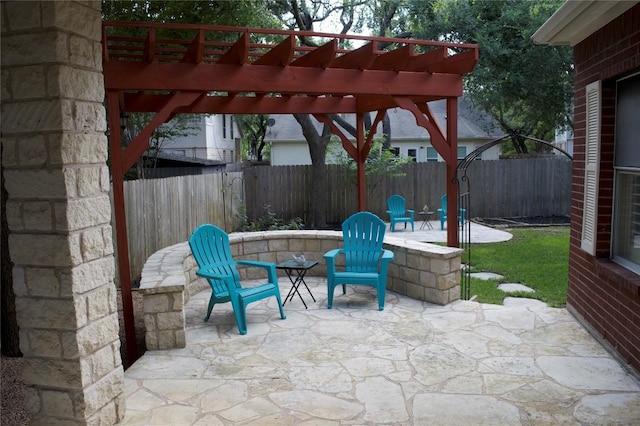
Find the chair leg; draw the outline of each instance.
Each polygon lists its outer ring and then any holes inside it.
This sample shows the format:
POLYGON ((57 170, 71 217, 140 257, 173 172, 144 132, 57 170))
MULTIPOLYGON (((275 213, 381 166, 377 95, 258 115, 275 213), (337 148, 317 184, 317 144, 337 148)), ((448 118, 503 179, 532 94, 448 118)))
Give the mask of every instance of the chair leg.
POLYGON ((240 335, 247 335, 246 311, 245 313, 246 306, 241 298, 236 301, 232 299, 232 304, 237 325, 240 335))
POLYGON ((205 318, 204 321, 208 321, 210 317, 213 307, 215 304, 214 298, 213 293, 209 301, 207 313, 205 318))
POLYGON ((275 294, 277 300, 281 317, 281 319, 286 319, 286 316, 284 312, 280 294, 279 291, 275 294))
POLYGON ((377 294, 379 308, 379 312, 380 311, 384 310, 385 294, 385 287, 383 287, 378 289, 377 294))
POLYGON ((328 309, 331 309, 333 300, 335 286, 334 288, 333 284, 328 282, 327 289, 328 296, 327 297, 327 305, 328 309))

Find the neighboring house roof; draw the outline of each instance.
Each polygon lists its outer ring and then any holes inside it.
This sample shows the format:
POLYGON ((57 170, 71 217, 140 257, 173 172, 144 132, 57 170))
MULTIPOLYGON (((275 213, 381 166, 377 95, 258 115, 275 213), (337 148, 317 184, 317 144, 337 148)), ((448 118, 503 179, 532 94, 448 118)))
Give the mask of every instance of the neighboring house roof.
MULTIPOLYGON (((470 102, 462 98, 459 103, 458 114, 458 139, 468 140, 473 139, 494 139, 502 136, 503 134, 493 119, 489 116, 472 109, 470 102)), ((391 141, 403 140, 430 139, 427 130, 417 125, 414 116, 408 111, 401 108, 393 108, 388 110, 391 127, 391 141)), ((301 127, 292 115, 272 115, 276 123, 267 130, 265 139, 269 141, 299 141, 304 140, 301 127)), ((446 101, 442 100, 428 103, 435 118, 442 129, 446 128, 445 120, 446 112, 446 101)), ((354 115, 348 115, 344 119, 353 125, 355 120, 354 115)), ((322 124, 314 120, 315 128, 320 131, 322 124)), ((379 124, 377 133, 382 134, 382 124, 379 124)), ((375 119, 375 113, 371 113, 371 120, 375 119)), ((345 131, 346 136, 350 135, 345 131)))
POLYGON ((622 0, 596 1, 588 1, 566 1, 532 36, 533 41, 538 44, 561 45, 569 45, 574 46, 638 3, 637 1, 622 0))

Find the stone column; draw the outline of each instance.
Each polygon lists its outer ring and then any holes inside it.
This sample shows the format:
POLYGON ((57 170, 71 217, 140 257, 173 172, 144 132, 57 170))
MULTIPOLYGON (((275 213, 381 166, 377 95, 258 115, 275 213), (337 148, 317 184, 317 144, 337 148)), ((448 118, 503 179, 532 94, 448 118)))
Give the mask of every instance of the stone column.
POLYGON ((27 387, 26 402, 33 424, 115 424, 124 416, 124 374, 119 350, 118 321, 109 193, 109 183, 103 77, 101 71, 101 18, 99 1, 2 1, 2 156, 9 199, 7 209, 10 232, 9 251, 15 266, 13 272, 21 350, 24 355, 24 377, 27 387))

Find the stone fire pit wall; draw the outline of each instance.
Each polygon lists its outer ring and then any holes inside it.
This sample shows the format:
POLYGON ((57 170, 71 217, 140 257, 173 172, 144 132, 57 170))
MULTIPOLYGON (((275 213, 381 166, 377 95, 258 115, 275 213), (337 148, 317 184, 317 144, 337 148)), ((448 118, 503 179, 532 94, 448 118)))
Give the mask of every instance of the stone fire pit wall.
MULTIPOLYGON (((146 346, 148 350, 179 348, 186 346, 184 305, 192 295, 209 288, 207 281, 196 276, 197 265, 186 241, 160 250, 149 257, 143 268, 140 287, 144 302, 144 321, 146 329, 146 346)), ((460 296, 460 275, 462 250, 390 236, 386 236, 384 246, 396 254, 388 269, 387 289, 419 300, 442 305, 458 300, 460 296)), ((338 231, 324 231, 304 230, 300 231, 271 231, 229 234, 232 252, 236 260, 258 260, 278 263, 301 253, 308 259, 319 260, 319 264, 308 272, 312 276, 326 276, 326 264, 322 255, 329 250, 342 247, 342 233, 338 231)), ((241 279, 257 279, 266 277, 260 268, 238 267, 241 279)))

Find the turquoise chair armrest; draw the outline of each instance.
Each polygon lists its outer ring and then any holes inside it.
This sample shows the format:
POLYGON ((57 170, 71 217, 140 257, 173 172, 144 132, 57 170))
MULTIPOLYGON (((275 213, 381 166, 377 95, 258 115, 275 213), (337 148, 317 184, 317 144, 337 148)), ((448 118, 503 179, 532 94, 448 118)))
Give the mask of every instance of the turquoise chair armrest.
POLYGON ((271 262, 260 261, 254 260, 237 260, 236 263, 245 265, 266 268, 270 268, 271 266, 275 267, 275 264, 271 262))
POLYGON ((334 274, 336 271, 335 263, 335 259, 343 252, 343 249, 334 249, 327 252, 323 256, 327 264, 327 274, 330 275, 334 274))
POLYGON ((277 276, 276 271, 275 264, 271 262, 260 261, 254 260, 239 260, 235 263, 253 267, 259 267, 267 270, 269 282, 277 284, 277 276))
POLYGON ((326 259, 332 259, 332 260, 340 254, 343 250, 344 249, 334 249, 325 253, 323 256, 326 259))

